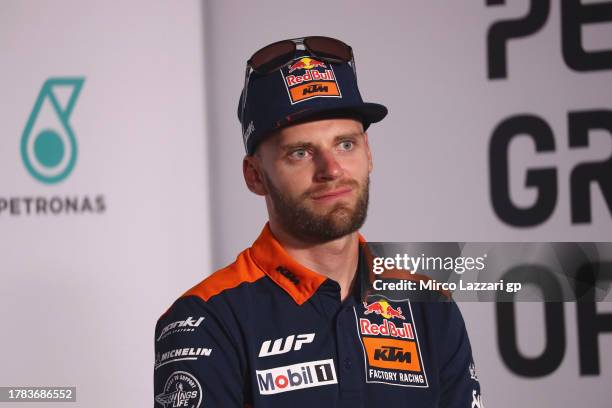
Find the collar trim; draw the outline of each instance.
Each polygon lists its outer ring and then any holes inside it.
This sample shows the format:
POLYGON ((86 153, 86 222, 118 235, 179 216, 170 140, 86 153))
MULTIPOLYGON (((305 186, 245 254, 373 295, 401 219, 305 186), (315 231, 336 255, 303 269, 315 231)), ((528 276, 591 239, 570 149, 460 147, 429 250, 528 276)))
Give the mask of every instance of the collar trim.
MULTIPOLYGON (((290 256, 272 234, 268 223, 267 222, 261 233, 249 250, 252 259, 263 272, 267 275, 279 286, 288 293, 297 304, 301 305, 310 299, 327 278, 327 277, 303 266, 290 256)), ((365 240, 360 234, 358 235, 360 244, 365 243, 365 240)))

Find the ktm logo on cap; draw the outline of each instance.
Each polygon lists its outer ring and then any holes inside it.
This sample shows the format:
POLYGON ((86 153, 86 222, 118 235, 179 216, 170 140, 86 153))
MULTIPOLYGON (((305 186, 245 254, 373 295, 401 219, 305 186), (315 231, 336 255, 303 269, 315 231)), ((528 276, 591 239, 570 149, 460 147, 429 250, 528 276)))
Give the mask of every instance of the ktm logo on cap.
POLYGON ((342 97, 333 69, 329 64, 310 57, 301 57, 288 64, 281 70, 291 104, 294 104, 309 99, 317 97, 342 97))

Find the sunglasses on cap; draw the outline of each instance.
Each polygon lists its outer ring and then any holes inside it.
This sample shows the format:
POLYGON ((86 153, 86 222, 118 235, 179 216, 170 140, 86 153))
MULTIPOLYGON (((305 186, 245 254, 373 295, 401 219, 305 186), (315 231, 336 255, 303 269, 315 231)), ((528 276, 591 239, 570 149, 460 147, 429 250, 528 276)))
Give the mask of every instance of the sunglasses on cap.
POLYGON ((250 74, 254 72, 261 74, 267 74, 279 69, 286 64, 292 61, 295 56, 298 46, 307 51, 313 56, 324 61, 334 63, 348 63, 352 68, 356 79, 356 69, 353 52, 351 47, 342 41, 330 37, 320 36, 310 36, 306 37, 283 40, 268 45, 260 49, 253 54, 246 63, 246 67, 241 112, 241 116, 243 135, 246 130, 244 118, 250 74))

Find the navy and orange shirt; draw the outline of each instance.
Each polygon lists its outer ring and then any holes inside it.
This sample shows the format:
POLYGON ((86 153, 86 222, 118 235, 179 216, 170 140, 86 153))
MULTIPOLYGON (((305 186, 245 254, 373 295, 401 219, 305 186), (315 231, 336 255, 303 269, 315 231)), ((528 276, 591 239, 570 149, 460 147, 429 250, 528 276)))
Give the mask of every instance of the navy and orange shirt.
POLYGON ((158 321, 155 330, 154 407, 221 408, 255 408, 370 407, 374 406, 480 408, 482 404, 470 346, 463 319, 456 304, 451 301, 428 301, 392 298, 362 290, 370 276, 365 242, 361 236, 357 284, 354 291, 341 302, 339 283, 305 267, 289 256, 266 226, 253 245, 239 254, 235 262, 213 274, 181 296, 158 321))

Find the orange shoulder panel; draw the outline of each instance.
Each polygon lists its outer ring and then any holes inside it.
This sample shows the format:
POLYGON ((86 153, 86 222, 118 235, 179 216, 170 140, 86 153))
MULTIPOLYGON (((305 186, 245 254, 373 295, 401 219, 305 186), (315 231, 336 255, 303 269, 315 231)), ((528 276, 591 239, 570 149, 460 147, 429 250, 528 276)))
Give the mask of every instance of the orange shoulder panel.
POLYGON ((197 296, 206 301, 225 290, 233 288, 245 282, 254 282, 266 275, 252 260, 248 250, 243 250, 238 256, 235 262, 213 273, 198 284, 187 291, 180 297, 193 296, 197 296))

